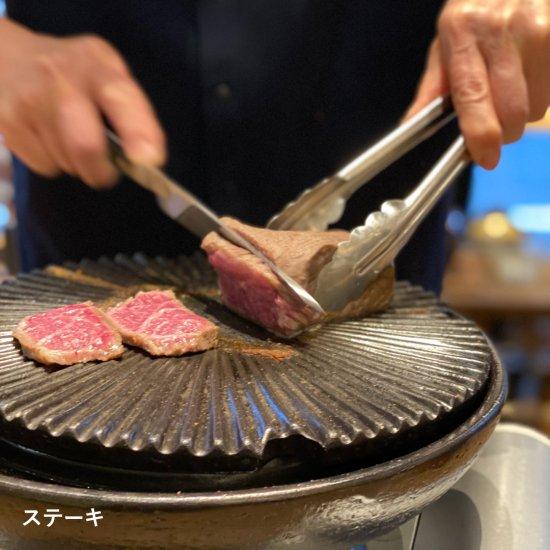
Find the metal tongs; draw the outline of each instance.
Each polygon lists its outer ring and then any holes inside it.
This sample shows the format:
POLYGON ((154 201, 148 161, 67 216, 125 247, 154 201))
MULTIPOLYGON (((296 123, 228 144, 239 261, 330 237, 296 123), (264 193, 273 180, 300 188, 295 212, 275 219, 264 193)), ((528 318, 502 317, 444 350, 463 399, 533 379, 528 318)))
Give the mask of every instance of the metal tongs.
MULTIPOLYGON (((435 205, 449 186, 470 161, 465 145, 464 138, 459 136, 410 195, 403 199, 394 199, 384 202, 378 211, 372 212, 367 218, 364 225, 356 228, 351 232, 349 240, 340 243, 330 262, 323 267, 317 279, 317 286, 313 296, 326 311, 336 311, 361 296, 367 284, 385 268, 391 264, 422 221, 435 205)), ((388 166, 435 133, 456 117, 449 97, 439 97, 416 115, 395 129, 334 175, 322 181, 304 192, 269 221, 267 228, 281 230, 312 230, 323 231, 340 219, 345 209, 347 201, 357 190, 388 166)))

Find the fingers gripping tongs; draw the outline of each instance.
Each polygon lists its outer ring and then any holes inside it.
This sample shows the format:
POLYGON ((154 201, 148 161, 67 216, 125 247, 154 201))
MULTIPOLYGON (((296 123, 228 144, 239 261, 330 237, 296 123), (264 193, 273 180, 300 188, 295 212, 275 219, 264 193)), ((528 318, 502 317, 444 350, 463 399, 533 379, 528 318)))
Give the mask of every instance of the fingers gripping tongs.
MULTIPOLYGON (((469 163, 464 140, 460 135, 410 195, 403 199, 395 199, 384 202, 378 211, 372 212, 367 218, 364 225, 356 228, 351 232, 349 240, 340 243, 330 262, 324 266, 319 275, 314 297, 326 311, 336 311, 342 308, 349 302, 360 297, 368 283, 393 261, 422 221, 431 210, 452 182, 469 163)), ((450 98, 439 97, 416 115, 392 131, 337 173, 304 192, 270 220, 267 228, 285 230, 324 230, 341 218, 348 199, 361 187, 376 175, 399 158, 435 133, 455 117, 450 98)))

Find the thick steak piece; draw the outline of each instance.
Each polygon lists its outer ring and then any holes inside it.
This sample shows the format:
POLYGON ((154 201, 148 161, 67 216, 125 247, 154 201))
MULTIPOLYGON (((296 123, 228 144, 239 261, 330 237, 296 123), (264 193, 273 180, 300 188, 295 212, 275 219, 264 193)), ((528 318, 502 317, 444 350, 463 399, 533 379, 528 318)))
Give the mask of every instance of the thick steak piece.
POLYGON ((120 333, 124 342, 141 348, 155 356, 179 356, 186 353, 207 350, 217 345, 218 329, 213 323, 184 307, 172 291, 165 291, 155 290, 146 292, 140 292, 133 297, 108 310, 107 314, 112 323, 120 333))
MULTIPOLYGON (((217 272, 222 301, 230 308, 241 315, 263 326, 275 334, 287 337, 294 335, 306 327, 326 320, 293 298, 286 288, 263 262, 245 250, 232 244, 213 231, 204 238, 202 246, 208 255, 209 261, 217 272)), ((348 232, 338 230, 322 232, 304 231, 277 231, 249 226, 230 218, 223 218, 226 223, 257 247, 277 265, 310 292, 314 292, 318 275, 323 266, 330 261, 339 243, 348 238, 348 232)), ((350 303, 341 311, 329 312, 327 319, 357 317, 385 309, 392 298, 394 277, 393 268, 386 268, 380 276, 368 285, 360 298, 350 303)))
POLYGON ((103 313, 90 302, 84 302, 60 307, 26 317, 21 321, 13 332, 13 336, 20 342, 24 354, 28 357, 45 364, 54 364, 65 365, 96 360, 103 361, 119 357, 124 351, 120 336, 111 325, 103 313))

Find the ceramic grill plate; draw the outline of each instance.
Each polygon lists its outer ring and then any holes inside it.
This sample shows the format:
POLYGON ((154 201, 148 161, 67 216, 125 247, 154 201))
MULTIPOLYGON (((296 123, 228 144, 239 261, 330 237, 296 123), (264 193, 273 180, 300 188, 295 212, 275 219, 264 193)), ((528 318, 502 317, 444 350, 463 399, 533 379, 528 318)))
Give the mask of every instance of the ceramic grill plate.
POLYGON ((492 354, 484 335, 472 324, 437 303, 431 294, 405 283, 398 283, 392 307, 384 313, 364 319, 330 324, 288 343, 275 340, 259 328, 233 315, 216 301, 215 278, 202 256, 172 260, 122 256, 72 264, 18 276, 0 287, 0 414, 3 441, 75 464, 93 464, 159 472, 208 473, 257 470, 263 464, 275 469, 290 465, 314 457, 325 468, 359 459, 363 465, 377 463, 427 444, 464 421, 480 403, 491 369, 492 354), (128 349, 120 360, 58 368, 45 367, 23 357, 10 332, 22 317, 51 307, 90 299, 101 305, 115 302, 140 289, 163 286, 173 287, 187 306, 215 321, 221 328, 220 348, 180 358, 152 358, 138 350, 128 349))

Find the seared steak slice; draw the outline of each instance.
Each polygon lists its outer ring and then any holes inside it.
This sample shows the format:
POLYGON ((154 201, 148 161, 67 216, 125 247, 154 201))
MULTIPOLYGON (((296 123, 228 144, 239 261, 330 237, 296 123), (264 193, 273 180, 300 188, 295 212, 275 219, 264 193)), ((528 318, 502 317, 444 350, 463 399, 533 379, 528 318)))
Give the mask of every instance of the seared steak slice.
POLYGON ((56 308, 26 317, 21 321, 13 332, 13 336, 18 339, 25 355, 30 358, 45 364, 69 365, 76 363, 96 360, 103 361, 119 357, 124 351, 120 336, 109 323, 104 314, 89 302, 85 302, 56 308))
MULTIPOLYGON (((318 314, 295 300, 286 288, 263 262, 245 250, 231 243, 213 232, 206 236, 202 244, 211 264, 217 272, 222 301, 229 307, 241 315, 282 336, 291 336, 308 326, 322 321, 318 314)), ((277 231, 249 226, 230 218, 223 218, 226 223, 257 247, 276 264, 311 293, 314 292, 318 275, 323 266, 331 260, 338 244, 348 238, 348 232, 339 230, 322 232, 302 231, 277 231)), ((369 284, 360 298, 348 304, 343 310, 329 313, 328 318, 355 317, 382 310, 388 306, 393 292, 393 268, 388 268, 379 277, 369 284)))
POLYGON ((107 315, 113 324, 121 334, 125 343, 139 347, 156 356, 178 356, 186 353, 207 350, 217 345, 218 329, 213 323, 184 307, 172 291, 165 291, 155 290, 147 292, 140 292, 135 296, 108 310, 107 315))

